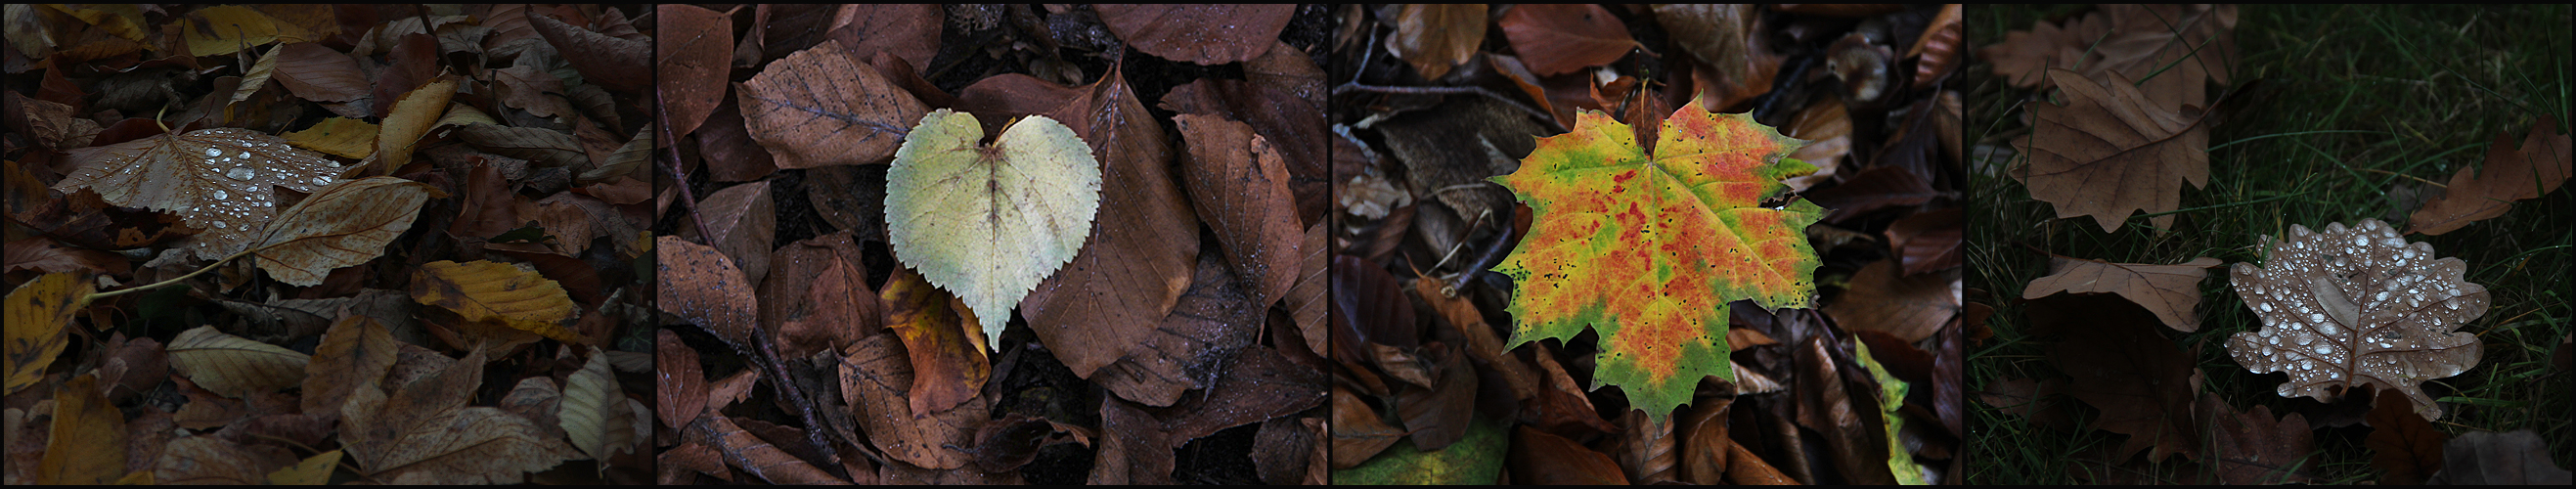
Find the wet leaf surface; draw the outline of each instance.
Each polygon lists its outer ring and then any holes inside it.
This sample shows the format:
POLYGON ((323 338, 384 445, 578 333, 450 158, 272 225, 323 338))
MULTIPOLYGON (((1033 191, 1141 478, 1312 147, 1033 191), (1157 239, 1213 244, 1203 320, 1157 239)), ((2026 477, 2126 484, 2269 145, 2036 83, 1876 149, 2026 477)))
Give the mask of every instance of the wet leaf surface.
POLYGON ((2468 264, 2457 258, 2436 258, 2430 243, 2407 242, 2394 228, 2373 219, 2349 228, 2336 222, 2317 232, 2295 223, 2287 236, 2271 243, 2263 267, 2241 262, 2232 268, 2231 284, 2266 325, 2262 330, 2233 334, 2226 343, 2229 354, 2253 373, 2282 372, 2290 376, 2276 391, 2283 397, 2309 396, 2323 402, 2332 400, 2340 390, 2370 386, 2404 393, 2413 401, 2415 411, 2429 421, 2441 419, 2444 410, 2418 386, 2425 381, 2458 375, 2479 364, 2483 344, 2475 334, 2452 330, 2485 314, 2491 300, 2486 287, 2463 280, 2468 264))

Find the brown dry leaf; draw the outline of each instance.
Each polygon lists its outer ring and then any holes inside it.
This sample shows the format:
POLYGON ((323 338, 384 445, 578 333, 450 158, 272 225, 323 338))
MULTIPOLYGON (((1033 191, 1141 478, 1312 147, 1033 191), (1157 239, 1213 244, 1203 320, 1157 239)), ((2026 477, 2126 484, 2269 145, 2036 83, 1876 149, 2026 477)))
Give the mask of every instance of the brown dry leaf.
MULTIPOLYGON (((951 308, 953 295, 934 287, 910 269, 897 268, 887 280, 880 299, 886 307, 884 324, 901 338, 910 361, 913 376, 907 392, 910 412, 925 413, 946 411, 977 396, 990 376, 992 367, 985 354, 987 347, 977 344, 971 336, 981 333, 967 318, 967 310, 951 308)), ((857 273, 846 266, 837 266, 825 272, 826 281, 836 274, 857 273)))
POLYGON ((1307 348, 1317 356, 1329 355, 1329 332, 1325 317, 1329 309, 1327 289, 1329 285, 1328 268, 1330 262, 1327 239, 1327 223, 1316 223, 1307 230, 1300 248, 1303 254, 1299 276, 1283 301, 1307 348))
POLYGON ((1322 419, 1310 417, 1301 418, 1283 417, 1265 421, 1255 434, 1251 456, 1262 481, 1275 485, 1322 485, 1328 483, 1320 469, 1326 466, 1326 444, 1322 442, 1322 419))
POLYGON ((779 448, 736 425, 728 416, 710 416, 703 419, 701 424, 708 438, 715 443, 727 462, 774 484, 842 485, 848 483, 779 448))
POLYGON ((1961 271, 1954 269, 1940 272, 1909 276, 1901 275, 1895 260, 1881 260, 1864 266, 1851 277, 1846 293, 1823 309, 1844 328, 1885 332, 1909 342, 1917 342, 1930 337, 1961 311, 1961 271))
POLYGON ((126 425, 124 415, 103 396, 95 375, 82 375, 65 382, 61 390, 56 391, 53 418, 49 433, 50 439, 35 477, 36 484, 80 484, 91 485, 112 483, 127 475, 126 425))
POLYGON ((589 83, 620 92, 641 93, 649 90, 655 78, 652 56, 654 45, 649 41, 611 36, 568 24, 549 15, 531 14, 526 16, 529 25, 561 54, 564 61, 568 62, 589 83))
POLYGON ((1301 225, 1319 224, 1330 205, 1329 184, 1332 179, 1327 168, 1326 122, 1319 107, 1281 88, 1263 84, 1212 78, 1203 78, 1172 90, 1159 103, 1162 107, 1184 114, 1217 115, 1250 125, 1253 131, 1269 141, 1285 164, 1288 186, 1295 198, 1293 202, 1301 225))
POLYGON ((920 101, 891 83, 865 61, 851 56, 847 49, 838 43, 827 43, 789 55, 738 86, 737 96, 750 135, 771 152, 779 169, 794 169, 887 162, 909 131, 929 110, 920 101))
POLYGON ((202 229, 190 247, 199 259, 215 259, 243 250, 255 240, 256 226, 275 221, 275 198, 272 187, 285 187, 298 192, 313 193, 335 181, 341 165, 317 153, 292 146, 284 139, 244 129, 222 128, 159 135, 117 144, 68 151, 63 159, 80 168, 52 187, 67 194, 86 188, 96 192, 108 203, 125 207, 140 207, 172 213, 191 228, 202 229))
POLYGON ((690 5, 664 4, 657 7, 659 32, 656 38, 657 89, 673 134, 688 135, 709 117, 725 97, 734 41, 731 18, 728 14, 690 5))
POLYGON ((380 388, 384 375, 398 360, 399 349, 389 330, 372 318, 359 314, 348 314, 333 323, 305 369, 306 375, 302 382, 301 413, 336 420, 345 402, 355 390, 365 388, 380 388))
POLYGON ((589 163, 589 159, 573 136, 560 131, 538 128, 512 127, 481 123, 461 125, 455 132, 457 137, 472 146, 494 154, 528 160, 540 167, 557 167, 578 168, 589 163))
POLYGON ((1180 444, 1212 435, 1222 430, 1289 416, 1320 405, 1325 399, 1329 377, 1317 369, 1293 363, 1273 348, 1257 345, 1240 350, 1226 367, 1225 373, 1200 396, 1190 397, 1167 408, 1152 410, 1173 442, 1180 444))
POLYGON ((2444 444, 2445 467, 2427 483, 2438 485, 2452 484, 2469 485, 2527 485, 2564 486, 2569 484, 2574 474, 2555 465, 2542 438, 2530 429, 2506 433, 2471 431, 2444 444))
POLYGON ((2276 390, 2283 397, 2309 396, 2330 403, 2340 390, 2370 385, 2405 393, 2426 420, 2439 420, 2443 411, 2418 385, 2426 381, 2457 375, 2480 363, 2482 348, 2478 335, 2453 330, 2485 314, 2491 301, 2485 286, 2464 281, 2468 265, 2458 258, 2436 258, 2430 243, 2408 243, 2395 229, 2374 219, 2350 228, 2334 222, 2317 234, 2295 223, 2284 240, 2267 239, 2269 257, 2262 268, 2243 262, 2233 266, 2230 283, 2266 325, 2260 331, 2237 333, 2226 343, 2231 356, 2253 373, 2285 372, 2290 378, 2276 390))
POLYGON ((2443 467, 2443 445, 2448 437, 2429 422, 2413 412, 2413 403, 2396 390, 2380 389, 2376 404, 2366 416, 2373 430, 2364 443, 2373 453, 2372 464, 2385 471, 2380 480, 2383 485, 2420 485, 2443 467))
POLYGON ((1021 314, 1044 344, 1076 375, 1088 379, 1100 369, 1143 347, 1143 338, 1172 311, 1186 288, 1190 288, 1200 248, 1198 219, 1171 173, 1170 147, 1158 118, 1148 113, 1119 72, 1113 69, 1109 75, 1053 108, 1031 107, 1026 112, 1042 113, 1066 125, 1093 147, 1093 155, 1102 165, 1102 197, 1089 240, 1065 266, 1021 299, 1021 314))
POLYGON ((2147 460, 2158 463, 2177 453, 2192 459, 2201 458, 2198 426, 2191 417, 2197 383, 2192 381, 2192 359, 2156 332, 2153 316, 2129 303, 2105 299, 2083 300, 2081 295, 2034 300, 2034 327, 2050 327, 2070 337, 2050 347, 2049 358, 2062 371, 2074 377, 2065 392, 2103 411, 2090 427, 2131 435, 2113 454, 2115 462, 2127 460, 2141 450, 2154 447, 2147 460), (2068 312, 2042 313, 2035 309, 2046 306, 2068 312))
POLYGON ((929 67, 938 51, 940 38, 945 21, 944 8, 934 4, 842 4, 832 19, 832 27, 826 37, 847 47, 849 51, 861 58, 872 58, 877 53, 887 53, 913 66, 929 67))
POLYGON ((2053 379, 2045 384, 2033 379, 2022 378, 1997 380, 1989 382, 1983 391, 1975 393, 1975 397, 1982 403, 2000 410, 2007 414, 2023 416, 2036 426, 2063 430, 2072 428, 2072 421, 2063 409, 2046 398, 2061 391, 2064 383, 2061 379, 2053 379))
POLYGON ((569 343, 582 343, 588 340, 562 326, 563 321, 572 317, 577 308, 561 285, 523 264, 509 264, 480 260, 461 264, 443 260, 422 264, 411 280, 411 294, 415 301, 425 305, 435 305, 456 312, 468 321, 500 323, 514 329, 538 334, 569 343))
POLYGON ((483 350, 478 349, 431 376, 395 388, 390 396, 378 389, 358 389, 343 408, 342 440, 349 455, 370 479, 398 484, 488 484, 521 482, 527 472, 543 471, 582 454, 523 417, 493 407, 464 407, 481 384, 485 360, 483 350))
POLYGON ((280 51, 272 48, 268 53, 264 54, 254 64, 247 68, 240 79, 236 88, 226 104, 237 103, 254 95, 275 75, 280 51))
POLYGON ((657 330, 655 373, 656 377, 656 415, 668 429, 681 429, 695 421, 702 412, 708 397, 708 384, 703 375, 697 352, 681 341, 675 332, 665 329, 657 330))
POLYGON ((1850 154, 1853 128, 1849 110, 1838 96, 1827 96, 1799 112, 1789 125, 1783 128, 1783 135, 1812 142, 1787 156, 1809 163, 1819 169, 1815 173, 1783 180, 1795 192, 1803 193, 1818 184, 1833 181, 1841 162, 1850 154))
POLYGON ((1212 386, 1235 351, 1252 343, 1261 328, 1265 309, 1252 302, 1252 296, 1214 254, 1202 254, 1192 283, 1167 316, 1153 323, 1156 327, 1138 336, 1119 340, 1141 344, 1123 358, 1098 370, 1091 379, 1120 397, 1149 406, 1169 406, 1180 399, 1184 391, 1212 386))
MULTIPOLYGON (((2197 108, 2160 107, 2145 97, 2129 78, 2112 72, 2101 84, 2068 70, 2051 70, 2048 75, 2064 90, 2067 106, 2043 103, 2033 106, 2035 128, 2031 137, 2014 143, 2016 149, 2030 155, 2030 164, 2012 170, 2011 175, 2028 186, 2033 198, 2054 204, 2059 218, 2091 215, 2106 233, 2118 230, 2135 210, 2160 214, 2178 209, 2182 183, 2205 187, 2208 177, 2207 132, 2197 108)), ((2171 229, 2174 215, 2161 215, 2149 220, 2157 229, 2171 229)))
POLYGON ((2290 413, 2276 421, 2267 406, 2256 406, 2250 411, 2239 413, 2230 408, 2214 393, 2203 393, 2200 402, 2201 415, 2206 419, 2215 450, 2209 461, 2220 483, 2233 485, 2311 483, 2315 480, 2306 474, 2318 465, 2310 426, 2300 413, 2290 413))
POLYGON ((369 96, 372 86, 365 74, 353 57, 320 44, 310 43, 283 44, 277 50, 278 63, 276 69, 275 79, 297 97, 318 102, 344 102, 369 96))
POLYGON ((1831 223, 1844 223, 1877 210, 1920 205, 1942 194, 1918 173, 1893 165, 1871 166, 1849 177, 1842 184, 1807 194, 1808 198, 1821 206, 1831 209, 1822 221, 1831 223))
POLYGON ((1751 4, 1663 4, 1654 7, 1655 20, 1676 40, 1683 40, 1680 46, 1698 61, 1693 77, 1706 110, 1719 111, 1770 91, 1783 57, 1771 52, 1762 41, 1759 7, 1751 4))
POLYGON ((1093 485, 1171 485, 1176 462, 1172 452, 1176 445, 1155 419, 1134 404, 1113 396, 1102 396, 1101 419, 1102 440, 1093 463, 1093 469, 1086 482, 1093 485))
POLYGON ((686 239, 702 238, 730 258, 739 267, 745 279, 753 283, 760 283, 770 271, 770 256, 776 228, 776 216, 767 181, 726 187, 702 199, 698 206, 699 216, 711 231, 695 229, 695 220, 683 220, 681 238, 686 239))
POLYGON ((2140 91, 2168 110, 2185 106, 2206 107, 2206 81, 2227 83, 2235 53, 2232 32, 2238 15, 2234 4, 2170 5, 2112 4, 2103 6, 2101 12, 2110 22, 2110 35, 2088 48, 2098 56, 2084 67, 2088 76, 2098 76, 2107 70, 2141 82, 2140 91))
POLYGON ((1614 450, 1614 457, 1631 481, 1650 484, 1678 481, 1678 464, 1674 420, 1671 416, 1656 417, 1645 415, 1645 411, 1632 409, 1621 416, 1621 426, 1625 430, 1614 450))
POLYGON ((199 435, 184 437, 170 441, 151 472, 152 484, 210 484, 251 485, 268 483, 267 473, 294 463, 296 459, 284 449, 271 445, 239 445, 220 436, 199 435))
POLYGON ((167 353, 174 369, 207 390, 228 397, 237 398, 297 385, 304 379, 310 355, 220 332, 212 326, 201 326, 180 333, 167 347, 167 353))
POLYGON ((280 213, 258 234, 250 255, 257 265, 281 282, 303 286, 321 284, 332 270, 364 263, 382 255, 388 244, 408 230, 419 216, 421 207, 431 198, 446 196, 431 185, 393 177, 371 177, 329 186, 280 213))
POLYGON ((888 334, 873 334, 845 349, 850 354, 839 365, 839 381, 845 401, 856 411, 859 427, 884 455, 899 461, 930 469, 957 469, 972 461, 973 456, 959 449, 974 446, 973 434, 990 415, 989 401, 979 395, 952 409, 936 412, 914 412, 905 394, 913 385, 911 363, 899 340, 888 334))
POLYGON ((1187 148, 1185 188, 1190 192, 1196 211, 1213 229, 1237 278, 1253 283, 1254 303, 1264 308, 1286 295, 1298 276, 1302 233, 1289 184, 1290 178, 1279 152, 1267 139, 1253 133, 1250 126, 1216 116, 1185 114, 1173 118, 1187 148))
POLYGON ((362 159, 374 154, 379 127, 375 124, 356 119, 334 117, 315 124, 305 130, 287 133, 284 137, 288 142, 304 148, 349 158, 362 159))
POLYGON ((1379 15, 1394 26, 1396 32, 1386 40, 1385 49, 1399 58, 1408 61, 1425 80, 1438 80, 1458 65, 1471 60, 1485 37, 1488 24, 1488 6, 1483 4, 1397 4, 1382 8, 1379 15))
POLYGON ((2216 258, 2201 257, 2185 263, 2169 265, 2131 264, 2052 257, 2051 275, 2033 280, 2024 290, 2022 299, 2035 299, 2058 293, 2114 293, 2150 311, 2166 326, 2185 333, 2197 331, 2201 319, 2194 309, 2201 299, 2199 285, 2206 275, 2206 270, 2224 263, 2216 258))
POLYGON ((873 333, 885 325, 885 307, 876 291, 867 285, 868 274, 857 239, 845 230, 781 246, 773 256, 773 272, 760 285, 761 293, 774 299, 761 303, 762 324, 780 325, 774 339, 781 358, 806 358, 821 350, 837 350, 864 335, 873 333))
POLYGON ((2409 218, 2407 233, 2444 234, 2476 221, 2499 216, 2508 211, 2513 201, 2535 199, 2562 186, 2569 177, 2572 165, 2576 165, 2576 146, 2571 146, 2571 136, 2557 132, 2555 118, 2544 118, 2528 133, 2518 149, 2507 149, 2512 143, 2510 133, 2499 134, 2490 147, 2479 173, 2473 177, 2471 168, 2463 167, 2453 175, 2442 195, 2428 202, 2409 218))
POLYGON ((748 348, 755 339, 753 332, 758 320, 759 307, 753 283, 746 280, 732 262, 717 250, 672 236, 656 237, 655 248, 657 253, 660 285, 656 305, 662 310, 682 317, 713 333, 719 338, 738 347, 748 348))
POLYGON ((1694 403, 1690 413, 1676 424, 1683 438, 1678 477, 1683 482, 1705 485, 1714 485, 1722 482, 1728 462, 1729 448, 1734 442, 1728 436, 1728 415, 1733 398, 1718 398, 1694 403))
MULTIPOLYGON (((737 97, 722 97, 719 104, 697 129, 694 137, 712 180, 722 182, 735 182, 759 179, 775 172, 777 168, 770 153, 748 134, 745 120, 739 107, 737 97)), ((846 173, 853 170, 845 168, 837 170, 827 167, 808 173, 808 178, 832 172, 846 173)), ((825 213, 825 220, 845 229, 850 227, 835 219, 836 213, 825 213)), ((820 199, 826 196, 826 190, 818 188, 808 191, 813 198, 820 199)), ((832 208, 818 204, 816 208, 820 210, 832 208)), ((876 203, 882 206, 882 197, 876 203)), ((835 189, 841 192, 850 191, 845 189, 835 189)))
POLYGON ((1607 10, 1596 4, 1525 4, 1515 6, 1496 21, 1527 68, 1541 76, 1550 76, 1615 62, 1640 45, 1629 35, 1627 27, 1607 10))
POLYGON ((1293 4, 1106 4, 1094 6, 1102 23, 1121 39, 1140 51, 1167 59, 1205 65, 1219 65, 1256 59, 1270 50, 1299 7, 1293 4))
POLYGON ((1631 482, 1622 472, 1620 466, 1607 455, 1562 437, 1523 425, 1515 428, 1507 459, 1511 481, 1516 484, 1531 485, 1576 485, 1599 486, 1627 485, 1631 482))
POLYGON ((1337 385, 1332 389, 1331 430, 1331 469, 1347 469, 1366 461, 1404 437, 1406 433, 1390 426, 1357 395, 1337 385))
POLYGON ((1899 252, 1905 275, 1912 275, 1959 266, 1963 260, 1961 251, 1963 242, 1964 216, 1962 209, 1954 207, 1912 214, 1889 225, 1885 234, 1891 249, 1899 252))
POLYGON ((42 380, 47 370, 68 344, 69 338, 66 328, 80 309, 87 304, 95 286, 86 273, 58 273, 46 274, 19 286, 6 297, 5 350, 6 392, 11 395, 42 380))
POLYGON ((384 174, 392 174, 409 163, 416 144, 445 113, 458 88, 458 81, 449 77, 441 77, 405 94, 392 103, 393 108, 385 118, 378 134, 376 157, 383 164, 384 174))
POLYGON ((498 99, 505 106, 525 110, 531 115, 541 118, 553 118, 578 114, 568 101, 558 94, 567 93, 561 78, 534 65, 523 64, 492 71, 491 81, 498 99))

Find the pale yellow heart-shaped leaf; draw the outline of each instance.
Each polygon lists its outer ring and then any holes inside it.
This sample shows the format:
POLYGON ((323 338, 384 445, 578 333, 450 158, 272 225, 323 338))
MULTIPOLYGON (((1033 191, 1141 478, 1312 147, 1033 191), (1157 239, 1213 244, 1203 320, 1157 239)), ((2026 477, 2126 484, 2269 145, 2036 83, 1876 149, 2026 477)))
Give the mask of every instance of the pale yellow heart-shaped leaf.
POLYGON ((895 257, 941 288, 956 293, 978 319, 988 340, 999 336, 1016 304, 1035 286, 1073 258, 1087 240, 1100 200, 1101 171, 1087 144, 1061 123, 1043 116, 1031 116, 1012 123, 990 147, 977 145, 984 133, 974 116, 942 109, 925 116, 906 138, 888 171, 887 212, 888 233, 895 257))

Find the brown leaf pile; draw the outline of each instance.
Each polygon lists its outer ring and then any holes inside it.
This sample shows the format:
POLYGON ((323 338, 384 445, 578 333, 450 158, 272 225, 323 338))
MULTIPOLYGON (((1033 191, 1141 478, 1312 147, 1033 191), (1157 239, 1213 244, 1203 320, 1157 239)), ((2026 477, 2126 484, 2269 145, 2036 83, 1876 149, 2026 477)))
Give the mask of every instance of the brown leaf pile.
POLYGON ((14 5, 9 8, 10 79, 36 82, 12 88, 7 178, 9 316, 8 483, 460 484, 544 481, 589 485, 649 481, 650 405, 630 396, 653 366, 638 261, 651 259, 641 233, 653 211, 643 160, 651 73, 640 68, 652 27, 629 21, 643 11, 591 5, 348 5, 14 5))

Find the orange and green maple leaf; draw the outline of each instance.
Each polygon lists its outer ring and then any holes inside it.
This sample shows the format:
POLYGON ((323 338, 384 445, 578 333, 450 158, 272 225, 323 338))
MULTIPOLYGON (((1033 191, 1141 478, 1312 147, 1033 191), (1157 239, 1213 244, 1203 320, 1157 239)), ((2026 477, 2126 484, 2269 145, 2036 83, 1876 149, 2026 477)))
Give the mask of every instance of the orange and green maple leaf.
POLYGON ((1516 323, 1508 348, 1539 339, 1572 339, 1588 327, 1599 331, 1602 346, 1593 388, 1618 384, 1636 407, 1657 418, 1688 402, 1700 378, 1711 375, 1733 380, 1725 337, 1729 301, 1748 300, 1768 309, 1812 307, 1814 291, 1812 275, 1820 260, 1802 231, 1820 218, 1824 209, 1801 198, 1773 208, 1761 205, 1788 190, 1782 179, 1814 173, 1816 167, 1784 156, 1806 144, 1753 121, 1748 114, 1710 114, 1696 100, 1666 118, 1651 157, 1638 145, 1632 128, 1598 112, 1582 112, 1572 133, 1541 139, 1515 173, 1494 178, 1535 211, 1535 220, 1521 244, 1494 269, 1512 277, 1518 287, 1508 307, 1516 323))

